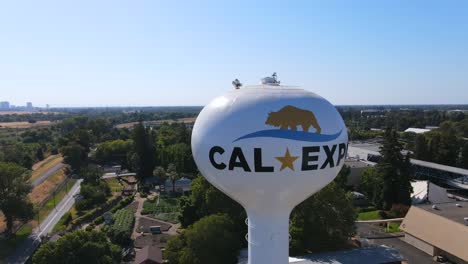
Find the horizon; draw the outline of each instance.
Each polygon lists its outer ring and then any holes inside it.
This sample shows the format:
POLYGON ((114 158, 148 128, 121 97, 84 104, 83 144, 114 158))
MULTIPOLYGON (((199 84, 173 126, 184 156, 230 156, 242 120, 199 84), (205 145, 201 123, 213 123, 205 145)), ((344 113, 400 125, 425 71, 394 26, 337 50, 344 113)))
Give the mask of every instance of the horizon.
POLYGON ((468 3, 442 3, 430 1, 379 3, 364 1, 358 3, 336 2, 318 3, 300 2, 292 3, 270 2, 252 3, 248 2, 222 3, 211 1, 200 3, 159 3, 147 1, 136 3, 114 1, 70 3, 47 1, 22 5, 12 2, 4 3, 0 11, 0 85, 2 89, 0 100, 16 105, 32 102, 35 106, 66 107, 96 107, 165 105, 172 106, 205 105, 213 98, 232 88, 231 81, 237 78, 245 85, 257 84, 261 78, 276 72, 282 84, 298 86, 321 95, 335 105, 361 105, 462 104, 468 101, 468 49, 468 18, 466 14, 468 3))

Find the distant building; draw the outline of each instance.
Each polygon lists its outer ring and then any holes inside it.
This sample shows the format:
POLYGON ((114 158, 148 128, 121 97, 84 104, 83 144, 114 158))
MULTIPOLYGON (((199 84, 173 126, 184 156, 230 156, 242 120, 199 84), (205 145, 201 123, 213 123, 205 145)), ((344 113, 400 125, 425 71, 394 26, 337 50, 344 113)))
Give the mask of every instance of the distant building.
POLYGON ((412 206, 408 212, 400 227, 405 233, 405 241, 413 246, 434 257, 441 256, 446 258, 455 263, 468 263, 468 202, 452 202, 429 205, 412 206))
MULTIPOLYGON (((191 180, 187 178, 181 178, 175 182, 175 191, 180 193, 184 192, 192 190, 191 189, 191 180)), ((173 189, 173 185, 172 181, 168 180, 164 183, 164 185, 165 191, 168 193, 172 192, 174 188, 173 189)))
POLYGON ((431 131, 431 129, 413 128, 409 128, 404 131, 405 132, 413 133, 420 134, 421 134, 431 131))
POLYGON ((26 109, 28 110, 32 110, 33 109, 33 105, 32 102, 27 102, 26 105, 26 109))
MULTIPOLYGON (((468 170, 460 168, 424 161, 415 159, 411 159, 411 163, 414 170, 414 179, 425 179, 430 178, 435 180, 442 181, 455 188, 461 190, 468 190, 468 170)), ((347 159, 352 159, 374 165, 378 163, 381 156, 379 152, 381 144, 376 141, 368 140, 370 141, 351 141, 349 144, 347 154, 347 159)), ((406 154, 407 151, 403 151, 402 154, 406 154)))
POLYGON ((7 101, 3 101, 1 102, 0 103, 0 110, 5 110, 10 109, 10 103, 7 101))
POLYGON ((356 188, 360 185, 362 177, 363 172, 366 168, 374 166, 371 163, 363 161, 352 159, 346 159, 344 164, 351 168, 350 169, 350 173, 348 176, 346 185, 348 186, 352 186, 356 188))
POLYGON ((136 254, 135 259, 133 263, 136 264, 161 264, 163 263, 162 252, 160 248, 159 247, 151 246, 145 246, 140 250, 136 252, 136 254))

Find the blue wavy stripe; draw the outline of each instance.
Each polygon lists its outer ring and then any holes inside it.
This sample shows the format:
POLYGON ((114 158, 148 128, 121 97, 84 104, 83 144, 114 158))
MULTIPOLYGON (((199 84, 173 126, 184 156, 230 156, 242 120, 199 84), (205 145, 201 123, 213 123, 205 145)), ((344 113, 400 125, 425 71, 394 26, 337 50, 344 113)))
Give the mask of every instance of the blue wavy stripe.
POLYGON ((277 138, 287 139, 299 141, 318 142, 325 142, 333 140, 337 138, 341 135, 342 131, 332 135, 312 133, 302 131, 298 131, 281 129, 273 129, 269 130, 264 130, 251 133, 240 137, 233 141, 234 142, 245 139, 262 137, 277 138))

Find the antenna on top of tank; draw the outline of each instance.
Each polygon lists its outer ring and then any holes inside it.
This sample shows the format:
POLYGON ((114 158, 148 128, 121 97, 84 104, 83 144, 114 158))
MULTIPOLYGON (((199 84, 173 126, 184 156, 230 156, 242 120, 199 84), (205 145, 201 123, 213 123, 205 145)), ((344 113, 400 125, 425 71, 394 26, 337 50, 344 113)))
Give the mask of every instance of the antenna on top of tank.
POLYGON ((280 81, 278 81, 277 77, 277 73, 275 72, 270 76, 272 77, 265 77, 261 79, 261 84, 265 85, 278 86, 280 85, 280 81))
POLYGON ((235 88, 235 89, 239 89, 242 85, 242 84, 237 78, 233 81, 232 82, 232 83, 235 88))

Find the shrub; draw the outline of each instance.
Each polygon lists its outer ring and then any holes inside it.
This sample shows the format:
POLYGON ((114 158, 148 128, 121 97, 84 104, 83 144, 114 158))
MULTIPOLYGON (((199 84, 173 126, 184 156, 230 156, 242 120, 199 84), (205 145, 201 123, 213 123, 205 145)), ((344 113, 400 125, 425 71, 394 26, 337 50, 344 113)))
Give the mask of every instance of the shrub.
POLYGON ((379 211, 379 216, 383 219, 387 219, 388 217, 388 215, 386 211, 382 210, 379 211))
POLYGON ((393 204, 390 211, 390 214, 392 218, 399 218, 404 217, 407 213, 409 209, 409 206, 402 204, 393 204))
POLYGON ((96 218, 93 223, 97 225, 98 225, 104 222, 104 220, 103 216, 100 216, 96 218))

